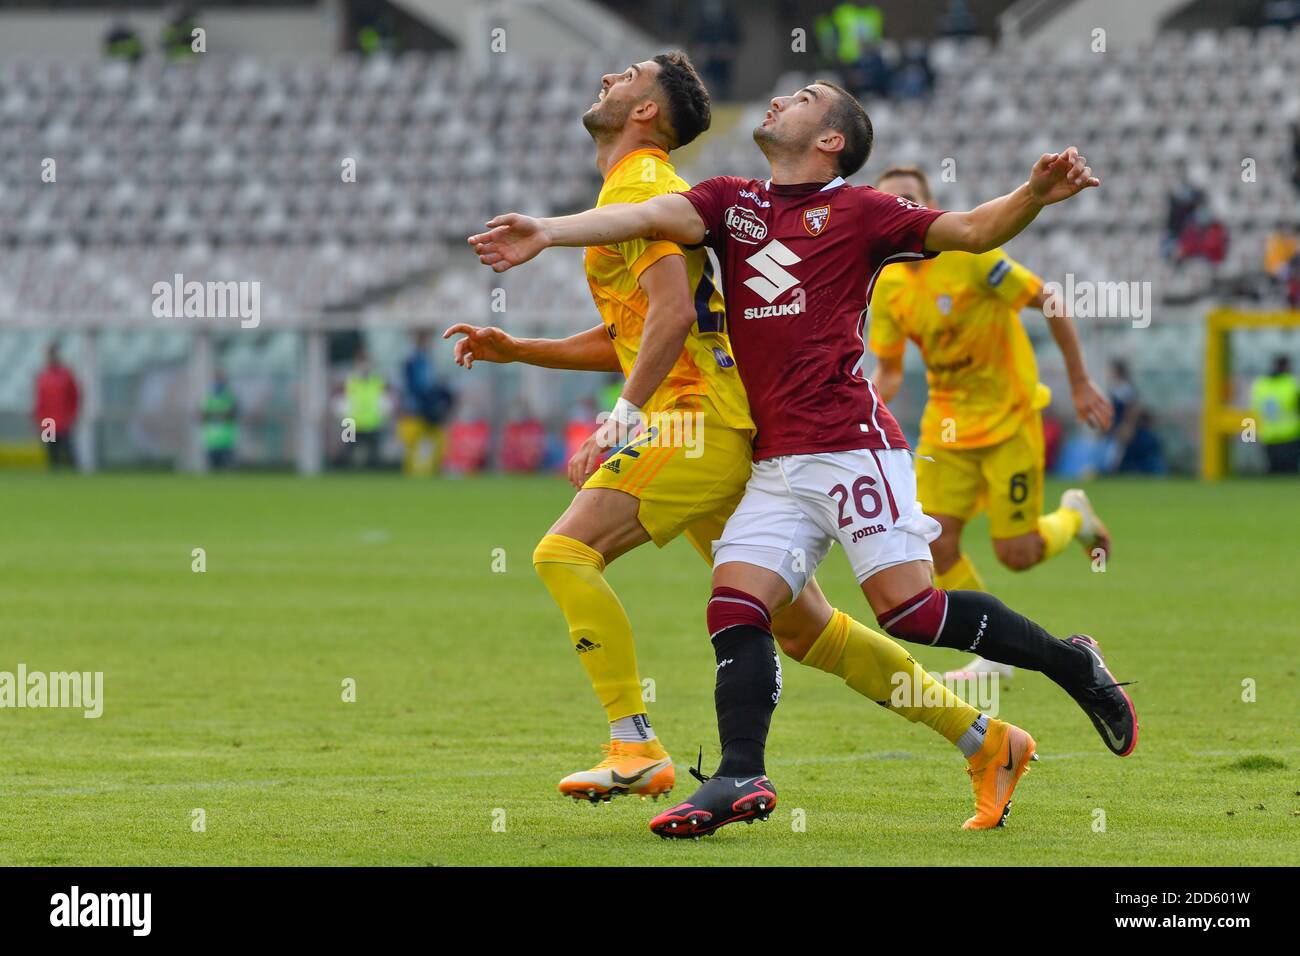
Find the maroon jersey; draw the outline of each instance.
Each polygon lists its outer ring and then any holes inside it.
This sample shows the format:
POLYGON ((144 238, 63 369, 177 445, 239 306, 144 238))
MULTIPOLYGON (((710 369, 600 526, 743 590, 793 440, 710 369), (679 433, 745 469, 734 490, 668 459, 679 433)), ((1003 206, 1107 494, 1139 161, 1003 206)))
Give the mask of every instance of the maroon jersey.
POLYGON ((940 213, 868 187, 849 186, 839 178, 828 184, 770 185, 762 181, 719 176, 700 183, 683 194, 691 202, 706 225, 706 243, 716 251, 721 265, 729 335, 757 429, 754 459, 868 448, 907 448, 903 433, 863 371, 865 310, 879 269, 889 262, 933 257, 923 249, 927 228, 940 213))

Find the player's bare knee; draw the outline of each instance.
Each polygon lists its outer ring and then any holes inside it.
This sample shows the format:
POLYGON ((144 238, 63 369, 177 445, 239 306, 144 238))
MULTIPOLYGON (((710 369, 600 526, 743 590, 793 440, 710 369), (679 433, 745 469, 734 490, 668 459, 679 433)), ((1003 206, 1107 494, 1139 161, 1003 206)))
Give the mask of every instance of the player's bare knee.
POLYGON ((948 516, 941 516, 937 519, 942 529, 939 537, 931 543, 930 548, 935 573, 945 573, 961 560, 961 539, 963 524, 948 516))
POLYGON ((810 649, 820 636, 820 631, 814 633, 811 628, 804 626, 791 626, 788 622, 784 623, 778 618, 773 621, 773 635, 784 653, 793 660, 802 661, 810 649))
POLYGON ((960 543, 958 538, 947 540, 945 535, 931 543, 931 554, 933 562, 935 573, 944 573, 957 564, 961 558, 960 543))
POLYGON ((1036 534, 1014 539, 995 540, 995 553, 1000 563, 1009 570, 1024 571, 1033 567, 1042 560, 1044 548, 1042 539, 1036 534))
POLYGON ((783 635, 775 632, 774 636, 785 655, 796 662, 801 662, 811 648, 812 642, 804 639, 803 635, 783 635))

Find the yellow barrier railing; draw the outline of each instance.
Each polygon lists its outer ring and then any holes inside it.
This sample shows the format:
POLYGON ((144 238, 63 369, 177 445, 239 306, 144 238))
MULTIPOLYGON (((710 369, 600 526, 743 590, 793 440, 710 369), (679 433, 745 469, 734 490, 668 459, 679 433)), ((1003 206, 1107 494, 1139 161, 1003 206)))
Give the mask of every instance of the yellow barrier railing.
POLYGON ((1230 333, 1235 330, 1280 327, 1300 327, 1300 311, 1249 312, 1230 309, 1215 309, 1207 317, 1205 348, 1205 381, 1202 423, 1201 476, 1208 480, 1219 480, 1227 474, 1228 440, 1239 440, 1251 414, 1249 410, 1231 406, 1231 352, 1230 333))

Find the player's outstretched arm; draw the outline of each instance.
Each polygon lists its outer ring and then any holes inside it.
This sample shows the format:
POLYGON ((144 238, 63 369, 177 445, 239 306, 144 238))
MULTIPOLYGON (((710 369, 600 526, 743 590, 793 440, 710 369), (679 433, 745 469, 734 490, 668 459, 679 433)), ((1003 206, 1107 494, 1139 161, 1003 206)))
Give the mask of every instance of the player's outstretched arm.
POLYGON ((444 340, 458 334, 464 335, 454 344, 454 361, 468 370, 477 361, 507 364, 515 362, 548 368, 585 371, 620 372, 621 367, 603 324, 564 339, 518 339, 495 327, 478 327, 462 323, 448 328, 443 335, 444 340))
POLYGON ((1043 154, 1033 167, 1028 181, 1012 192, 983 204, 968 212, 947 212, 932 223, 926 235, 925 248, 931 251, 962 251, 979 254, 1002 245, 1017 235, 1032 222, 1043 207, 1066 199, 1087 188, 1101 184, 1075 146, 1061 153, 1043 154))
POLYGON ((638 203, 611 204, 568 216, 544 218, 535 218, 512 213, 495 217, 487 223, 488 231, 469 237, 468 241, 478 254, 481 262, 499 273, 528 261, 550 246, 580 247, 613 244, 639 238, 664 239, 694 246, 704 240, 705 225, 690 201, 677 194, 667 194, 638 203))
POLYGON ((1073 404, 1079 421, 1102 432, 1109 431, 1113 418, 1113 407, 1110 401, 1089 376, 1083 352, 1074 323, 1063 298, 1041 291, 1029 304, 1041 308, 1056 343, 1062 354, 1071 388, 1073 404))

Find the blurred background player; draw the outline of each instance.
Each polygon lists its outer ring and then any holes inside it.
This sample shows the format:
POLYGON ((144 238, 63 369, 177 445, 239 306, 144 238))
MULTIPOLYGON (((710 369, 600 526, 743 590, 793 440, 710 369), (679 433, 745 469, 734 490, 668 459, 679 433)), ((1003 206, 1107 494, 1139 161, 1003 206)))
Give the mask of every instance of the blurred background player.
POLYGON ((223 470, 232 466, 239 435, 238 416, 238 404, 224 371, 218 368, 214 374, 213 385, 203 401, 201 412, 203 445, 211 470, 223 470))
MULTIPOLYGON (((589 244, 586 255, 587 280, 606 325, 560 341, 516 339, 499 329, 456 325, 445 334, 465 334, 455 347, 456 361, 522 362, 553 368, 621 370, 627 377, 609 420, 585 441, 569 463, 569 478, 580 489, 571 506, 536 547, 535 568, 568 621, 571 641, 608 716, 611 738, 604 761, 561 780, 561 793, 592 801, 624 793, 659 796, 675 784, 675 771, 650 722, 643 702, 630 621, 602 572, 609 562, 650 540, 661 547, 683 532, 706 561, 744 490, 751 466, 753 424, 726 333, 726 314, 705 252, 667 241, 634 239, 616 244, 589 244), (688 416, 701 445, 697 456, 678 443, 653 440, 671 416, 688 416), (600 462, 622 435, 628 441, 600 462)), ((597 145, 597 164, 606 178, 597 205, 640 202, 688 188, 669 164, 667 152, 692 140, 709 123, 708 95, 683 54, 666 54, 602 78, 600 98, 583 118, 597 145)), ((774 635, 791 657, 839 677, 855 691, 914 722, 932 727, 971 760, 982 750, 989 721, 925 673, 901 646, 831 607, 810 574, 807 588, 771 622, 774 635), (898 674, 916 682, 917 694, 895 701, 898 674)))
POLYGON ((62 362, 57 345, 48 347, 46 366, 35 379, 33 415, 40 438, 46 447, 49 466, 53 468, 74 467, 73 433, 80 408, 80 392, 74 373, 62 362))
POLYGON ((1300 385, 1292 372, 1289 358, 1284 355, 1275 356, 1270 372, 1256 379, 1252 384, 1250 407, 1258 422, 1258 440, 1266 450, 1268 474, 1295 474, 1300 466, 1300 385))
POLYGON ((430 476, 438 471, 445 450, 446 438, 445 424, 454 409, 455 399, 451 390, 437 379, 429 350, 432 336, 428 330, 421 330, 414 335, 413 348, 402 364, 401 413, 397 427, 398 435, 404 446, 403 472, 413 476, 430 476))
MULTIPOLYGON (((869 344, 877 363, 872 379, 887 405, 895 399, 903 382, 903 358, 908 339, 919 347, 927 370, 928 396, 915 460, 918 495, 925 512, 939 522, 942 534, 931 544, 936 585, 942 589, 986 590, 984 582, 960 546, 963 528, 981 509, 988 512, 995 555, 1008 570, 1024 571, 1059 554, 1074 539, 1088 549, 1110 550, 1107 532, 1081 488, 1065 490, 1055 512, 1042 514, 1045 461, 1041 410, 1050 402, 1050 391, 1040 383, 1033 349, 1018 314, 1026 306, 1041 309, 1064 358, 1078 421, 1103 432, 1111 426, 1112 406, 1089 376, 1072 317, 1056 302, 1048 303, 1042 280, 998 248, 976 255, 953 250, 931 260, 888 264, 878 278, 870 307, 869 344)), ((895 167, 879 178, 877 188, 929 208, 935 206, 927 176, 917 167, 895 167)), ((994 670, 1010 678, 1014 667, 977 658, 956 674, 994 670)))

